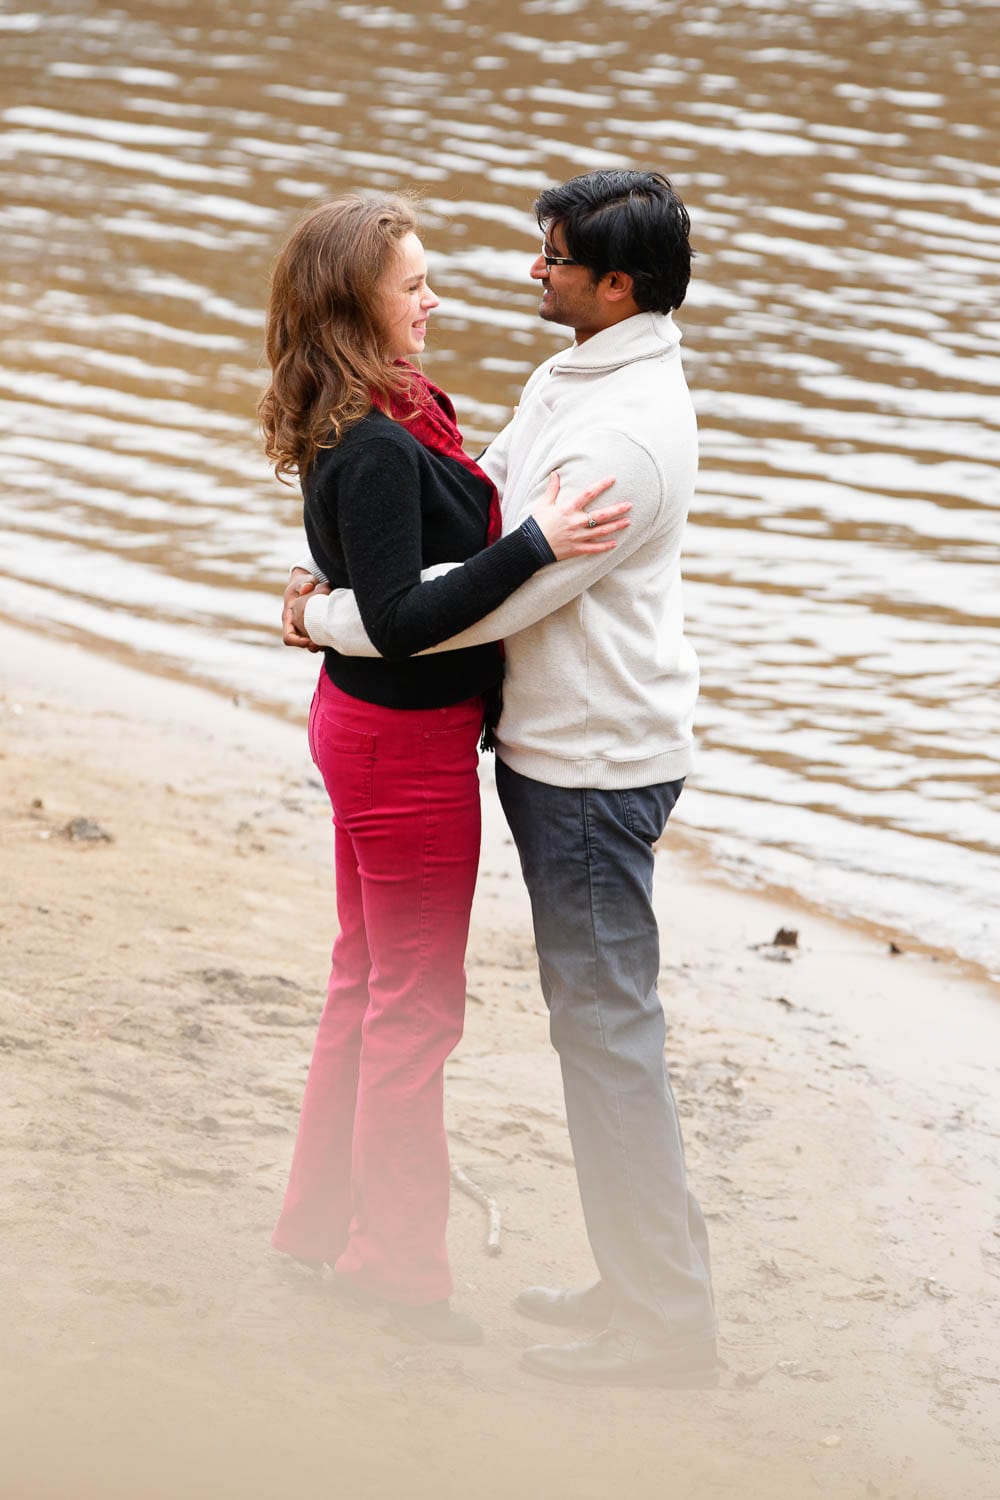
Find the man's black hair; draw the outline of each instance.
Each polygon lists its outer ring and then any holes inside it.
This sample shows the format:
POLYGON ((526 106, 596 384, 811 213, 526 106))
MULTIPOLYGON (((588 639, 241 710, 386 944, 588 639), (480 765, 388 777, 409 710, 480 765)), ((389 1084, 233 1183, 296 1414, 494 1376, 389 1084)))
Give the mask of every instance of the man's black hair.
POLYGON ((623 170, 597 171, 575 177, 561 186, 542 191, 534 206, 540 228, 558 224, 564 234, 568 256, 588 268, 595 283, 610 271, 619 271, 632 277, 634 298, 640 310, 665 313, 682 305, 689 281, 691 259, 689 214, 667 178, 658 172, 623 170))

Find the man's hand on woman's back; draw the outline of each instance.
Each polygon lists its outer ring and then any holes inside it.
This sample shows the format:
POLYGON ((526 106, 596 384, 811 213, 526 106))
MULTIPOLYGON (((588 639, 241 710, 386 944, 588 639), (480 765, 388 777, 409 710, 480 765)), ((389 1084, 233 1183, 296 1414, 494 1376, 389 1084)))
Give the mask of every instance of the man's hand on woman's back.
POLYGON ((319 581, 305 569, 293 568, 283 596, 282 625, 282 639, 286 646, 304 648, 314 653, 322 650, 300 628, 295 619, 293 609, 297 600, 312 593, 330 593, 330 585, 319 581))

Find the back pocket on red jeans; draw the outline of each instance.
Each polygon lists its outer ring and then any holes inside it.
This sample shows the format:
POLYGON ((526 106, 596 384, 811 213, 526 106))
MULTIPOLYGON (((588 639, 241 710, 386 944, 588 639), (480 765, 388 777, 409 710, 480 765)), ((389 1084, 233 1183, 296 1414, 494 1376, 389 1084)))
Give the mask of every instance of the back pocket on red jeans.
POLYGON ((335 813, 343 820, 372 809, 376 735, 353 729, 330 717, 318 706, 312 720, 312 741, 314 758, 324 780, 335 813))

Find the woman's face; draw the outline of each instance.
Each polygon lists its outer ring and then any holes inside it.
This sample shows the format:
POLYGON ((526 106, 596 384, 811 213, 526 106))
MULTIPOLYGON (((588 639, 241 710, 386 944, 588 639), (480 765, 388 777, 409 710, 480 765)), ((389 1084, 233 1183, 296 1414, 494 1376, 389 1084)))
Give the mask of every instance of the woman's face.
POLYGON ((384 276, 382 285, 385 325, 391 352, 395 358, 421 354, 424 348, 429 313, 440 304, 427 282, 426 260, 421 240, 411 231, 400 242, 397 254, 384 276))

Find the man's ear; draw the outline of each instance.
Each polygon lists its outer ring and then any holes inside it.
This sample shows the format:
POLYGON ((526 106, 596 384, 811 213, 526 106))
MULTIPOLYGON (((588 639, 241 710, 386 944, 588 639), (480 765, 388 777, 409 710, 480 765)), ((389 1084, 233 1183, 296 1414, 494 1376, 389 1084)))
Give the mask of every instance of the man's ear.
POLYGON ((601 288, 608 301, 618 303, 632 296, 633 288, 633 278, 628 274, 618 271, 611 271, 604 276, 601 281, 601 288))

